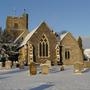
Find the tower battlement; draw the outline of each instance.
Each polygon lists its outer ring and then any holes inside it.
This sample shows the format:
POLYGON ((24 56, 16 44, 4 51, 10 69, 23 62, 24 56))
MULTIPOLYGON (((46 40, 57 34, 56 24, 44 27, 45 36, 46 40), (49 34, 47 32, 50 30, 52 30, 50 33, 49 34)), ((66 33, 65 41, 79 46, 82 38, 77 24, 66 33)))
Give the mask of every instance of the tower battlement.
POLYGON ((28 29, 28 14, 24 12, 21 16, 7 16, 6 23, 6 32, 9 32, 14 33, 16 38, 17 37, 24 31, 27 31, 28 29), (15 34, 15 33, 16 33, 17 34, 15 34))

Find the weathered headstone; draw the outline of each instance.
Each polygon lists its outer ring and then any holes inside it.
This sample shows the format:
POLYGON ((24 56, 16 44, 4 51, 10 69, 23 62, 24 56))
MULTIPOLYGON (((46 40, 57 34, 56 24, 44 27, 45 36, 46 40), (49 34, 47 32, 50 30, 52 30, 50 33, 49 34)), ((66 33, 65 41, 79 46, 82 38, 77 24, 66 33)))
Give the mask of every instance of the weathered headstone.
POLYGON ((90 61, 84 61, 84 68, 90 68, 90 61))
POLYGON ((5 64, 5 68, 7 69, 11 69, 12 63, 11 61, 6 61, 5 64))
POLYGON ((19 68, 22 69, 24 69, 24 62, 20 62, 19 64, 19 68))
POLYGON ((60 65, 60 71, 64 71, 64 66, 62 65, 60 65))
POLYGON ((19 67, 19 63, 20 62, 16 61, 16 67, 19 67))
POLYGON ((37 74, 37 70, 36 66, 34 62, 31 62, 29 66, 30 75, 36 75, 37 74))
POLYGON ((13 65, 13 66, 11 67, 16 68, 16 62, 14 60, 13 65))
POLYGON ((74 71, 77 75, 78 74, 82 73, 83 67, 83 63, 81 62, 77 62, 75 63, 74 64, 74 71))
POLYGON ((2 62, 0 62, 0 69, 2 69, 2 62))
POLYGON ((42 74, 48 74, 49 70, 49 68, 47 64, 42 64, 41 66, 42 74))
POLYGON ((49 60, 47 60, 45 64, 48 65, 49 68, 51 68, 51 61, 49 60))

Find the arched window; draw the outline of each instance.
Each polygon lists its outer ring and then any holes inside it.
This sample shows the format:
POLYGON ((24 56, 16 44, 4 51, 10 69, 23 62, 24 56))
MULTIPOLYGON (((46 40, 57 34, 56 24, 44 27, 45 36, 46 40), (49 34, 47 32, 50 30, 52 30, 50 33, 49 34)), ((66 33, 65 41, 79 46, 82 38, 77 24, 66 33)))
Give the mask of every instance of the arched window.
POLYGON ((70 52, 68 50, 68 59, 70 59, 70 52))
POLYGON ((65 59, 70 59, 70 51, 69 50, 65 50, 65 59))
POLYGON ((46 42, 46 56, 48 56, 48 44, 46 42))
POLYGON ((43 35, 40 41, 39 46, 39 56, 42 57, 48 57, 48 49, 49 51, 48 47, 49 49, 48 41, 45 35, 43 35))
POLYGON ((42 44, 40 42, 39 47, 39 56, 42 56, 42 50, 41 47, 42 49, 42 44))

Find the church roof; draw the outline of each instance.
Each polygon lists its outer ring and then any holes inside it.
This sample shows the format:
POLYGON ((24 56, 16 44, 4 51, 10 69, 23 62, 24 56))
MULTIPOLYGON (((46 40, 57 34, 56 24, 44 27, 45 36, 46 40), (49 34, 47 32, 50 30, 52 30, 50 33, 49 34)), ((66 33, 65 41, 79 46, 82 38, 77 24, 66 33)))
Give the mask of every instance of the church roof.
POLYGON ((15 44, 19 39, 25 32, 25 31, 21 33, 14 41, 15 44))
POLYGON ((20 47, 24 46, 31 37, 35 32, 41 25, 43 23, 45 23, 47 25, 45 22, 40 23, 35 29, 34 29, 26 36, 24 40, 19 47, 20 47))
MULTIPOLYGON (((42 23, 41 23, 34 29, 28 34, 20 45, 19 47, 20 47, 24 46, 27 42, 32 36, 41 25, 43 23, 48 27, 48 28, 50 27, 46 24, 48 23, 43 22, 42 21, 42 23)), ((60 35, 60 41, 64 39, 64 37, 70 32, 66 32, 66 33, 60 35)), ((50 30, 52 30, 51 27, 50 30)))
POLYGON ((60 35, 60 40, 61 42, 64 38, 69 32, 67 32, 65 33, 60 35))

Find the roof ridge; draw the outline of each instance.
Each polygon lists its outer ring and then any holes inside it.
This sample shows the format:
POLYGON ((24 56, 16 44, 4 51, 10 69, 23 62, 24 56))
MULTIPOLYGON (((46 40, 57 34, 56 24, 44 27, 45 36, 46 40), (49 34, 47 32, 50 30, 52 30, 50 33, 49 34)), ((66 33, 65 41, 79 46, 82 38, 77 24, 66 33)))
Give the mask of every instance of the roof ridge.
POLYGON ((19 47, 21 47, 26 44, 26 43, 35 32, 40 26, 42 23, 41 23, 28 34, 27 35, 19 47))
POLYGON ((69 32, 67 32, 60 35, 60 40, 61 42, 64 38, 69 32))
POLYGON ((15 44, 19 38, 23 35, 25 31, 23 31, 14 41, 15 44))
POLYGON ((36 29, 37 31, 39 27, 40 27, 44 22, 46 26, 51 30, 47 23, 45 21, 41 21, 43 22, 39 23, 39 25, 30 32, 25 38, 19 47, 21 47, 27 43, 27 42, 36 31, 36 29))

